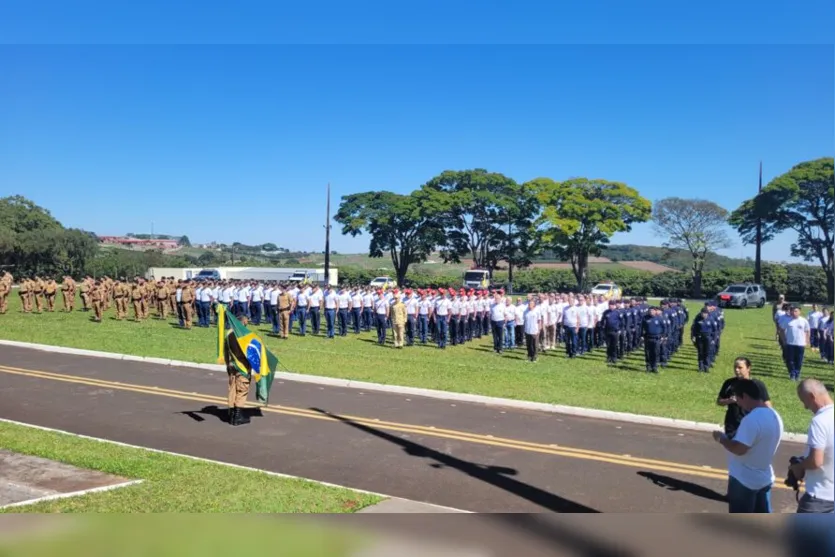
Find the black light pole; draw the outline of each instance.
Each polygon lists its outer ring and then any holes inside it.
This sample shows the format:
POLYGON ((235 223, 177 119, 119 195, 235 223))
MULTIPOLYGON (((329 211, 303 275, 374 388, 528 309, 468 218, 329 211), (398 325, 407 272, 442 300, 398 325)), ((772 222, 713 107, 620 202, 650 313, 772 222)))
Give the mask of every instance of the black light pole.
POLYGON ((324 269, 325 279, 324 277, 325 285, 329 285, 330 255, 330 185, 328 182, 327 189, 326 214, 325 230, 326 228, 325 248, 324 269))
MULTIPOLYGON (((760 284, 762 283, 761 278, 761 256, 762 234, 762 220, 758 215, 756 226, 756 241, 755 264, 755 283, 760 284)), ((759 173, 759 181, 758 192, 762 193, 762 163, 760 160, 759 173)))

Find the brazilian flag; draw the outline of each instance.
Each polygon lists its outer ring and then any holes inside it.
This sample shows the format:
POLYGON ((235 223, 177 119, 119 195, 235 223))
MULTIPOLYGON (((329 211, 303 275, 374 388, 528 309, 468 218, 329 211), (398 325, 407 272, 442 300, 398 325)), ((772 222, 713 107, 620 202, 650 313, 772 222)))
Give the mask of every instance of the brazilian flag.
POLYGON ((218 304, 218 323, 224 323, 223 327, 218 326, 218 363, 225 363, 225 351, 228 346, 232 362, 238 372, 256 382, 256 398, 259 403, 268 404, 269 394, 277 367, 279 363, 277 357, 268 350, 263 341, 257 334, 252 332, 228 311, 222 304, 218 304))

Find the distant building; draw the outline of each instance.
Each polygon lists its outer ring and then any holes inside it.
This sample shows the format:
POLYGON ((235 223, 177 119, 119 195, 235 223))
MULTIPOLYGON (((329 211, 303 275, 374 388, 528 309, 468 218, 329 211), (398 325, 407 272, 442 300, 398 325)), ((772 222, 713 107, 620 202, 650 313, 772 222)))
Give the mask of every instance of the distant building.
POLYGON ((167 249, 175 249, 180 246, 178 240, 170 239, 138 239, 125 237, 105 236, 98 236, 100 244, 137 248, 154 248, 166 250, 167 249))

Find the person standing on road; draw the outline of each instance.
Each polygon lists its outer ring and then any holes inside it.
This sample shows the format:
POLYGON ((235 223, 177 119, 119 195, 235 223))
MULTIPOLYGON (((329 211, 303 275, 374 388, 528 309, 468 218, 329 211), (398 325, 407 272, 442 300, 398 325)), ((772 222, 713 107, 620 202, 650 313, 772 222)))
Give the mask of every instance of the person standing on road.
POLYGON ((729 465, 728 500, 730 513, 772 513, 770 494, 775 478, 772 462, 780 444, 784 430, 782 420, 778 413, 767 405, 757 383, 749 379, 740 379, 735 387, 736 403, 746 412, 733 439, 729 438, 724 432, 717 431, 712 434, 714 438, 729 454, 729 465))
POLYGON ((790 313, 791 319, 784 322, 784 334, 786 350, 786 362, 790 377, 793 381, 799 381, 803 363, 805 349, 810 343, 811 330, 808 322, 805 318, 801 316, 799 307, 793 306, 790 313))
MULTIPOLYGON (((247 376, 240 372, 235 365, 235 360, 245 365, 251 374, 251 368, 247 357, 243 353, 233 330, 229 330, 226 334, 226 340, 224 348, 224 356, 228 377, 228 391, 227 395, 228 409, 228 420, 231 426, 238 426, 250 423, 250 419, 243 411, 250 388, 251 382, 251 375, 247 376)), ((239 313, 238 319, 245 328, 248 324, 248 319, 243 313, 239 313)), ((225 327, 225 323, 219 323, 218 327, 225 327)))
POLYGON ((814 379, 806 379, 798 385, 797 394, 806 409, 812 412, 814 416, 808 430, 807 452, 800 462, 792 466, 791 470, 799 481, 805 478, 805 492, 799 501, 797 513, 835 513, 835 476, 833 450, 835 443, 835 419, 832 399, 823 383, 814 379))
POLYGON ((772 407, 768 390, 764 383, 758 379, 751 377, 751 363, 749 359, 744 357, 737 357, 734 363, 734 376, 726 380, 720 389, 717 399, 717 405, 726 407, 726 411, 724 423, 724 432, 728 438, 733 439, 746 412, 737 403, 738 397, 736 386, 743 380, 752 380, 760 390, 761 397, 766 406, 772 407))

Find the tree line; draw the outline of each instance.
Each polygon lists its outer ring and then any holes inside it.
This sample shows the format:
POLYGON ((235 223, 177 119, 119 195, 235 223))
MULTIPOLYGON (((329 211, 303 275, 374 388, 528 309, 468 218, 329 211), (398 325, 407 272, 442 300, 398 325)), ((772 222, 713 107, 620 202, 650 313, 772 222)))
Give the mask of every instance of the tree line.
POLYGON ((770 242, 778 233, 792 229, 799 236, 791 248, 791 255, 819 264, 825 278, 823 289, 830 303, 835 292, 833 249, 835 218, 832 157, 803 162, 771 181, 760 193, 732 212, 709 200, 671 197, 652 203, 625 183, 599 179, 575 178, 560 182, 546 177, 520 183, 507 176, 484 169, 444 171, 407 195, 383 191, 371 191, 343 196, 334 220, 342 225, 343 235, 368 234, 370 257, 390 257, 399 285, 406 284, 410 266, 424 262, 437 250, 445 262, 460 262, 464 257, 471 258, 475 267, 493 272, 506 267, 509 283, 514 283, 514 271, 528 267, 543 252, 570 263, 574 281, 573 289, 584 291, 590 281, 589 258, 600 255, 616 232, 629 232, 634 224, 651 221, 658 236, 665 240, 665 247, 689 253, 689 294, 702 298, 706 263, 715 252, 733 245, 729 230, 736 229, 745 245, 757 241, 754 231, 759 227, 761 242, 770 242))
MULTIPOLYGON (((764 271, 763 281, 767 288, 803 293, 798 299, 822 299, 832 304, 835 285, 833 246, 835 239, 835 193, 832 157, 803 162, 771 181, 758 195, 746 201, 731 213, 714 202, 697 199, 666 198, 653 204, 625 183, 599 179, 574 178, 561 182, 542 177, 521 184, 506 175, 481 169, 443 172, 407 195, 374 190, 343 197, 335 218, 346 235, 368 234, 370 257, 390 257, 399 284, 423 280, 419 274, 410 273, 410 267, 424 262, 437 250, 446 263, 471 258, 475 266, 490 270, 498 282, 511 283, 519 291, 542 283, 525 282, 543 276, 537 270, 521 272, 543 253, 571 264, 571 275, 557 272, 543 284, 559 283, 562 289, 583 290, 602 275, 589 272, 589 257, 601 255, 615 232, 628 232, 635 223, 652 221, 667 250, 689 254, 689 275, 663 273, 655 278, 636 272, 618 279, 628 291, 640 295, 649 287, 652 293, 696 297, 712 293, 712 278, 704 270, 716 251, 730 244, 729 229, 736 229, 745 245, 756 242, 758 226, 763 243, 769 241, 782 231, 794 230, 798 239, 791 247, 791 255, 817 264, 818 273, 800 272, 801 266, 773 266, 786 269, 787 278, 772 281, 764 271), (564 284, 567 275, 573 284, 564 284)), ((0 199, 0 267, 20 276, 107 275, 116 277, 141 275, 151 266, 178 267, 232 264, 263 265, 241 244, 227 246, 220 253, 209 252, 198 257, 167 255, 155 250, 143 252, 100 248, 93 232, 63 227, 49 212, 20 195, 0 199)), ((738 276, 748 276, 752 270, 729 268, 738 276)), ((293 255, 271 244, 269 248, 287 258, 293 255)))

